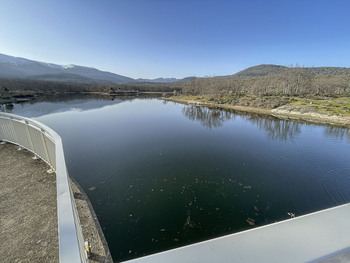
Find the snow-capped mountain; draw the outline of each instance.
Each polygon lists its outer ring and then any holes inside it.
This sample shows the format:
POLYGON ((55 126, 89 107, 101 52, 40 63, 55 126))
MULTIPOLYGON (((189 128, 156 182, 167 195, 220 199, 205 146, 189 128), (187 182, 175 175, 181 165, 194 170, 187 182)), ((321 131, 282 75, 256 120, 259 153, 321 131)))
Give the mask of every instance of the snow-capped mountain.
POLYGON ((63 81, 80 82, 100 82, 123 83, 136 81, 134 79, 108 72, 98 70, 94 68, 74 65, 59 65, 51 63, 40 62, 17 57, 0 54, 0 77, 13 78, 21 78, 37 80, 63 81))

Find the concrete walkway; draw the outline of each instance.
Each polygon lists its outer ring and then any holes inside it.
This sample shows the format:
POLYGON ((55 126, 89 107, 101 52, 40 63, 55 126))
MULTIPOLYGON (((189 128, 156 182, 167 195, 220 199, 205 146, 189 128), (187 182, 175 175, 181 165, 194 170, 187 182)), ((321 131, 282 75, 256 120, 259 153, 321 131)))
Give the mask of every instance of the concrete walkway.
POLYGON ((8 144, 0 145, 0 212, 0 238, 1 242, 0 251, 0 262, 58 262, 58 241, 57 218, 56 191, 56 183, 55 174, 48 174, 46 171, 50 168, 47 164, 40 160, 32 160, 33 154, 27 151, 18 151, 16 146, 8 144))
MULTIPOLYGON (((0 262, 59 262, 58 253, 57 206, 56 203, 56 178, 55 173, 50 174, 46 172, 51 168, 46 163, 41 160, 32 160, 33 154, 25 150, 18 151, 16 146, 9 144, 2 144, 0 148, 0 236, 1 243, 0 248, 0 262)), ((85 239, 91 241, 92 253, 89 262, 112 262, 108 247, 96 217, 93 211, 89 209, 89 202, 85 194, 77 185, 73 184, 72 187, 76 201, 85 239)))

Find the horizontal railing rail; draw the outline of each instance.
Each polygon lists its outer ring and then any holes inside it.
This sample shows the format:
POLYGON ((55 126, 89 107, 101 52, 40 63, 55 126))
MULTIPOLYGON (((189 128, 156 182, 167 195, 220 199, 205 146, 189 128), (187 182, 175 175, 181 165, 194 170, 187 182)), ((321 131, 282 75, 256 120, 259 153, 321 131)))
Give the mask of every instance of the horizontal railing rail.
POLYGON ((88 257, 85 249, 84 240, 76 206, 71 188, 66 166, 62 142, 61 137, 53 130, 41 123, 31 119, 12 114, 4 113, 0 113, 0 140, 6 142, 15 144, 32 152, 35 156, 40 158, 46 162, 56 173, 57 199, 58 232, 59 240, 59 259, 61 263, 80 262, 88 262, 88 257))

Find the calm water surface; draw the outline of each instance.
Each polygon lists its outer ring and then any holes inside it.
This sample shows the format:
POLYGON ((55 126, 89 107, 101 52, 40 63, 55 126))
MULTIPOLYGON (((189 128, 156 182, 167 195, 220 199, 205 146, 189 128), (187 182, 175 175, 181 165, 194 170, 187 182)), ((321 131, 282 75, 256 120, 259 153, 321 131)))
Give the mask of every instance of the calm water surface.
POLYGON ((77 180, 89 196, 103 229, 115 262, 125 260, 160 251, 286 219, 290 211, 297 216, 349 202, 350 198, 350 134, 347 129, 335 127, 309 125, 252 115, 241 115, 230 112, 177 104, 156 99, 110 100, 89 98, 57 102, 42 102, 34 104, 14 105, 13 113, 35 118, 54 129, 62 136, 68 169, 71 176, 77 180))

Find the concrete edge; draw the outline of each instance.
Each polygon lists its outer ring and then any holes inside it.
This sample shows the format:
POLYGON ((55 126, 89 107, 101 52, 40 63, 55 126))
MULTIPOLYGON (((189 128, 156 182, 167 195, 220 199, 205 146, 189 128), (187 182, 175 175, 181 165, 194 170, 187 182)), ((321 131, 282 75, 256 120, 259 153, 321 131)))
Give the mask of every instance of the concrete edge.
POLYGON ((102 228, 100 224, 97 216, 89 199, 87 195, 83 189, 80 185, 75 179, 70 176, 69 176, 71 180, 77 187, 83 196, 84 200, 86 201, 94 222, 95 224, 95 226, 102 242, 104 250, 105 250, 106 258, 108 258, 104 261, 107 263, 111 262, 112 263, 113 261, 111 254, 109 250, 108 244, 105 238, 102 228))

